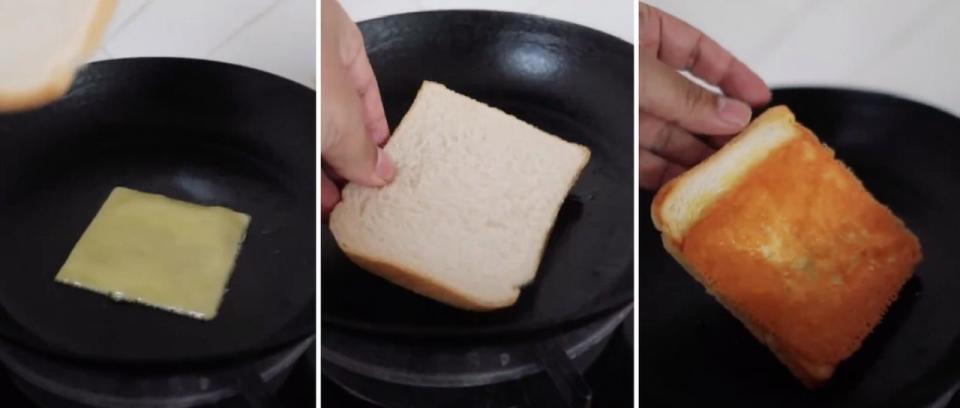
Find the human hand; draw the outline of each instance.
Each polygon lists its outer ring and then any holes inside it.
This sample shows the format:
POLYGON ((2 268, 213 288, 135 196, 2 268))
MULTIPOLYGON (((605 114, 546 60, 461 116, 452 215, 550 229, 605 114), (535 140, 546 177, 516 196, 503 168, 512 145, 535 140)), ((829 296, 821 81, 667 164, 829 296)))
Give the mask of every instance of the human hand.
POLYGON ((365 51, 361 33, 355 23, 347 15, 336 0, 322 0, 321 43, 321 153, 323 164, 321 187, 321 212, 325 217, 340 200, 340 192, 335 180, 344 179, 369 186, 382 186, 392 181, 395 173, 395 165, 381 147, 390 135, 377 83, 365 51))
POLYGON ((763 105, 771 99, 770 90, 758 76, 714 41, 692 26, 656 8, 639 3, 639 54, 638 99, 639 103, 638 132, 640 149, 639 156, 639 183, 641 188, 656 189, 714 152, 714 147, 721 145, 747 125, 751 116, 751 106, 763 105), (685 70, 708 83, 719 87, 724 95, 717 95, 685 78, 677 70, 685 70), (706 135, 706 142, 695 135, 706 135))

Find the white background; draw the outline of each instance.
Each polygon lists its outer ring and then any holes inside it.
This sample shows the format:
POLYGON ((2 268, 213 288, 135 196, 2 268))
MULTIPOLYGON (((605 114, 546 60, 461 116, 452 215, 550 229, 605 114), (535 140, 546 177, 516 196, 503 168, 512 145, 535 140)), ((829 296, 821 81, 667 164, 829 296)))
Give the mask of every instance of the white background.
MULTIPOLYGON (((960 115, 960 82, 953 76, 960 68, 960 0, 652 0, 648 2, 672 13, 707 32, 761 74, 772 85, 836 85, 881 90, 914 98, 960 115)), ((156 55, 213 59, 257 67, 315 88, 315 0, 120 0, 103 45, 93 59, 156 55)), ((533 13, 579 23, 633 42, 633 0, 342 0, 346 10, 354 19, 361 20, 395 13, 442 8, 472 8, 497 9, 533 13)))
POLYGON ((771 85, 826 85, 863 88, 888 92, 916 99, 960 115, 960 83, 956 75, 960 69, 960 1, 950 0, 651 0, 647 2, 667 11, 699 28, 733 52, 755 70, 771 85))
POLYGON ((146 56, 168 56, 210 59, 249 66, 273 73, 315 88, 316 82, 316 0, 119 0, 109 27, 104 36, 102 45, 91 60, 146 56))

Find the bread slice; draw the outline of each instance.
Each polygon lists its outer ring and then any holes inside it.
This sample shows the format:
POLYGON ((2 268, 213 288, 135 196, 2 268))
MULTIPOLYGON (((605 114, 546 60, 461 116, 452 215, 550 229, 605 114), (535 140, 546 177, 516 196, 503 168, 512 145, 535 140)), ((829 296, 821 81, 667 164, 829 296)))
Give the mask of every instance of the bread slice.
POLYGON ((815 389, 831 377, 836 365, 854 353, 879 321, 922 257, 918 240, 895 215, 872 196, 850 170, 807 129, 798 124, 788 108, 780 106, 766 111, 716 154, 665 185, 655 197, 651 210, 655 226, 661 232, 665 248, 679 263, 749 329, 804 385, 815 389))
POLYGON ((77 67, 83 63, 96 48, 115 6, 116 0, 0 0, 0 111, 12 111, 33 108, 61 97, 70 87, 77 67))
POLYGON ((515 303, 521 287, 534 279, 548 235, 563 201, 589 159, 590 153, 586 147, 564 141, 501 111, 454 92, 437 83, 424 82, 409 110, 384 149, 398 165, 397 178, 389 185, 379 189, 350 184, 342 190, 342 200, 330 214, 329 226, 341 249, 358 265, 412 291, 462 309, 481 311, 506 307, 515 303))

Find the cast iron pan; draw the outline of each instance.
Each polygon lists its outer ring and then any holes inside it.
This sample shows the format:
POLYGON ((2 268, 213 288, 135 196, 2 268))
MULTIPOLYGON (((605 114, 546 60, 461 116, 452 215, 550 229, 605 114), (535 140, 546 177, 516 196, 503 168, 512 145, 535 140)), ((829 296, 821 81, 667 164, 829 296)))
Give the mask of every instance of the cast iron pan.
POLYGON ((391 130, 406 113, 422 80, 436 81, 515 116, 562 138, 586 145, 593 151, 590 161, 560 211, 535 281, 524 289, 514 307, 487 313, 465 312, 419 296, 368 273, 351 263, 340 251, 325 225, 322 234, 322 322, 381 333, 420 335, 465 335, 523 333, 567 323, 631 302, 632 292, 633 87, 633 54, 631 45, 614 37, 572 24, 528 15, 480 11, 446 11, 395 15, 360 23, 370 61, 377 76, 391 130))
POLYGON ((35 111, 0 116, 0 320, 0 336, 31 348, 67 357, 111 363, 189 363, 258 353, 308 336, 314 330, 315 271, 315 92, 290 81, 248 68, 198 60, 147 58, 96 62, 83 69, 69 94, 51 105, 35 111), (101 295, 56 283, 53 279, 78 239, 114 186, 126 186, 200 204, 226 206, 252 215, 252 222, 217 318, 208 323, 129 303, 117 303, 101 295))
POLYGON ((920 239, 925 257, 881 323, 851 358, 840 365, 832 380, 821 391, 809 392, 730 314, 677 265, 664 250, 649 218, 650 193, 641 194, 639 287, 640 400, 644 406, 737 406, 822 407, 926 406, 960 382, 960 259, 956 238, 960 225, 960 187, 960 118, 918 103, 882 94, 833 89, 776 89, 773 103, 789 105, 798 118, 836 151, 836 156, 850 166, 879 201, 889 206, 920 239))

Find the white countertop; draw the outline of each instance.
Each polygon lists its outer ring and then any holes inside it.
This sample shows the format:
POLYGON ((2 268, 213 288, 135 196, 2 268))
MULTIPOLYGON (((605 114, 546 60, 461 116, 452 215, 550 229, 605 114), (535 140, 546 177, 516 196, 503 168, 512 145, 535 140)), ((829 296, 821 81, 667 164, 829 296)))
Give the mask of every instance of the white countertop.
POLYGON ((652 4, 696 26, 730 50, 757 72, 772 86, 795 85, 822 85, 848 87, 881 91, 908 97, 960 115, 960 85, 955 75, 960 68, 960 47, 956 42, 960 37, 960 1, 952 0, 725 0, 721 1, 667 0, 650 0, 652 4))
POLYGON ((631 0, 597 0, 593 1, 581 0, 341 0, 342 6, 355 21, 360 21, 392 14, 441 9, 479 9, 509 11, 535 14, 576 23, 616 36, 634 44, 633 14, 634 6, 631 0))
POLYGON ((228 62, 253 67, 282 76, 313 88, 316 84, 316 0, 119 0, 109 27, 104 36, 102 45, 91 60, 146 56, 165 56, 198 58, 228 62))

